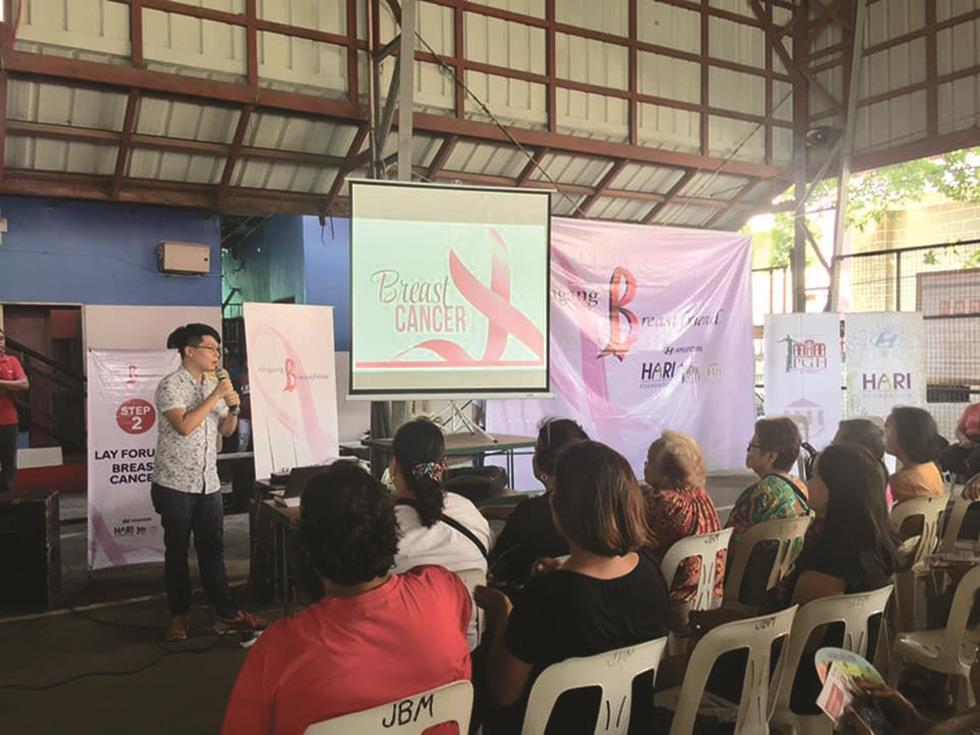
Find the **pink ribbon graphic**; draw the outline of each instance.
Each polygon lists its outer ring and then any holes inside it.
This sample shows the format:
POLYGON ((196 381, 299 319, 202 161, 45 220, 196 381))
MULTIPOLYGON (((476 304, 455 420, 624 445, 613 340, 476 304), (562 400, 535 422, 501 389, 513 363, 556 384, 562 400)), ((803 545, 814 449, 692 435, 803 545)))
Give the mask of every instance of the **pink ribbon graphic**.
POLYGON ((491 256, 491 281, 489 289, 465 266, 452 249, 449 254, 449 265, 450 275, 457 290, 475 309, 487 317, 489 325, 486 345, 482 357, 473 358, 457 343, 444 339, 432 339, 426 340, 398 354, 391 363, 384 364, 391 367, 417 367, 418 363, 398 363, 404 355, 416 349, 427 349, 442 358, 441 365, 460 365, 497 364, 504 353, 508 335, 512 335, 530 349, 539 361, 523 361, 515 364, 537 365, 544 359, 545 347, 543 334, 527 317, 511 304, 511 283, 507 244, 495 228, 489 228, 495 246, 491 256))
POLYGON ((322 427, 310 380, 296 380, 296 376, 305 374, 301 359, 289 340, 275 327, 263 327, 256 332, 255 339, 256 344, 262 336, 270 336, 279 341, 285 357, 284 362, 287 382, 282 391, 274 392, 262 374, 254 371, 250 376, 250 382, 263 396, 276 418, 282 426, 293 434, 305 438, 317 459, 326 457, 331 447, 330 438, 322 427), (279 396, 283 393, 297 393, 302 417, 297 417, 283 406, 279 396))

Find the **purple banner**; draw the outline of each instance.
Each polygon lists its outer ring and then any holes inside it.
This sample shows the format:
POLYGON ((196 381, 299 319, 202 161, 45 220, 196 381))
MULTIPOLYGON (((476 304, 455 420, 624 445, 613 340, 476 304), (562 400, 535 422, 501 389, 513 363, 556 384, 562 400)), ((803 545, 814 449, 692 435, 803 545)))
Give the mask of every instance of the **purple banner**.
MULTIPOLYGON (((550 416, 578 419, 590 436, 621 451, 641 476, 648 445, 666 428, 689 432, 701 443, 709 469, 730 469, 743 466, 746 441, 751 437, 755 411, 753 392, 754 378, 750 291, 750 238, 730 233, 555 218, 552 230, 550 372, 553 400, 504 400, 488 402, 488 427, 491 432, 535 435, 538 421, 550 416)), ((527 465, 512 484, 523 489, 535 486, 527 465)))

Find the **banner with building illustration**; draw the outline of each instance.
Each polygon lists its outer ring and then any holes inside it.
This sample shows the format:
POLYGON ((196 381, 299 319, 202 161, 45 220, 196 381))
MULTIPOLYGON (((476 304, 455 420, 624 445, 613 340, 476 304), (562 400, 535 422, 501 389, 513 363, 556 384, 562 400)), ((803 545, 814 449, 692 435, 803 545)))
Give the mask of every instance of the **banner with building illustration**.
POLYGON ((921 312, 871 312, 846 315, 845 323, 846 417, 876 417, 883 420, 896 405, 925 406, 926 398, 925 325, 921 312))
POLYGON ((839 316, 835 313, 796 313, 766 316, 765 325, 764 367, 765 371, 765 411, 768 416, 784 415, 798 419, 804 439, 819 449, 829 444, 842 417, 843 398, 842 391, 842 364, 839 316))
POLYGON ((88 441, 88 568, 92 570, 142 563, 163 561, 164 548, 162 524, 152 506, 150 489, 153 470, 159 420, 167 420, 156 413, 155 392, 160 380, 179 366, 179 357, 175 350, 89 350, 87 367, 88 384, 87 403, 88 441))

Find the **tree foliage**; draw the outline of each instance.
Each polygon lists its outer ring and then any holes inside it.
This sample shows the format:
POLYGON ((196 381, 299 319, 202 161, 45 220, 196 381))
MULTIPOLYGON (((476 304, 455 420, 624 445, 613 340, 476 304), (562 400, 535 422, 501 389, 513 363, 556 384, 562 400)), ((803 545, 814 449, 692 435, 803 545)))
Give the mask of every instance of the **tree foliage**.
MULTIPOLYGON (((917 160, 854 175, 849 179, 846 224, 863 232, 871 223, 880 223, 888 211, 908 206, 920 200, 929 192, 938 192, 954 202, 980 203, 980 148, 951 152, 935 158, 917 160)), ((784 212, 776 215, 774 220, 770 266, 788 265, 794 241, 794 212, 784 212)), ((807 204, 807 211, 825 210, 835 206, 837 179, 825 179, 816 185, 807 204)))

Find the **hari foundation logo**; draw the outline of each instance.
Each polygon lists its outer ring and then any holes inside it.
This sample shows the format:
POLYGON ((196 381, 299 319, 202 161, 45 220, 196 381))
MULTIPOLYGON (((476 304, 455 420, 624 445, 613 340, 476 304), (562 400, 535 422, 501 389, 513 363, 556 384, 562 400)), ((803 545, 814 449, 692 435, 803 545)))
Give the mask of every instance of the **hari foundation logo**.
POLYGON ((827 349, 825 343, 815 341, 811 339, 797 340, 788 335, 779 343, 786 343, 786 366, 785 370, 787 373, 795 371, 808 372, 827 369, 827 349))
POLYGON ((627 268, 617 267, 613 272, 610 281, 609 308, 610 335, 608 344, 597 356, 601 358, 611 355, 622 362, 635 344, 637 337, 636 332, 638 320, 635 314, 625 307, 636 297, 637 285, 635 276, 627 268))

